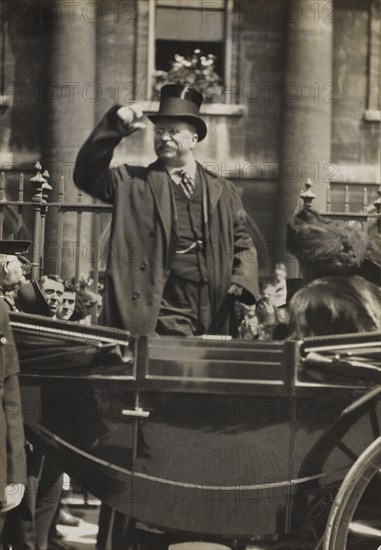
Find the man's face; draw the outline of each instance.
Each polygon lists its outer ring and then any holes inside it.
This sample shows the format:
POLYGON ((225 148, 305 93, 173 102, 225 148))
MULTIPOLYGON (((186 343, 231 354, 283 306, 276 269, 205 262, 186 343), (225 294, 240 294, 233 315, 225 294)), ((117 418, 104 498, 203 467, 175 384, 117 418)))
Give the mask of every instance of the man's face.
POLYGON ((275 269, 275 277, 277 281, 281 281, 285 279, 287 274, 283 268, 280 267, 275 269))
POLYGON ((176 167, 184 166, 188 162, 192 156, 192 152, 197 142, 198 138, 195 128, 191 125, 178 119, 169 117, 170 118, 163 118, 156 122, 154 132, 154 145, 155 151, 159 159, 166 165, 176 167))
POLYGON ((270 285, 266 287, 263 292, 263 297, 266 298, 271 301, 274 298, 275 294, 275 290, 273 286, 271 285, 270 285))
POLYGON ((57 312, 57 316, 59 319, 68 320, 70 319, 74 311, 75 305, 76 295, 75 291, 64 290, 63 301, 57 312))
POLYGON ((45 299, 48 304, 51 317, 56 316, 57 312, 63 301, 64 290, 64 286, 61 282, 49 279, 40 285, 42 293, 45 299))

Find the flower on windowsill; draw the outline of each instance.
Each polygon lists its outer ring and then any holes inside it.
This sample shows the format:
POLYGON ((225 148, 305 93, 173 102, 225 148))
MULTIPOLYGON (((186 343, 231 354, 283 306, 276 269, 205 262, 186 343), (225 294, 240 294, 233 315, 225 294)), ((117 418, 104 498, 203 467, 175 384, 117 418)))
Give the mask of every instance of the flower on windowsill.
POLYGON ((171 69, 167 72, 162 70, 155 71, 154 75, 153 92, 153 99, 157 101, 160 97, 160 89, 166 84, 188 84, 202 93, 204 97, 204 102, 209 103, 221 102, 223 93, 223 79, 215 72, 215 64, 216 56, 211 54, 205 55, 197 48, 193 53, 192 57, 186 58, 183 55, 175 54, 171 69))

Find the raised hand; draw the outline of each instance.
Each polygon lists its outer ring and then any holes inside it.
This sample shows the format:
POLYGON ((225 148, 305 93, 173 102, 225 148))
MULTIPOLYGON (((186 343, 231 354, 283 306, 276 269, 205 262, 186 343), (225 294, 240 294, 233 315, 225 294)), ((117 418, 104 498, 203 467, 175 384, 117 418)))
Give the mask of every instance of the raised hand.
POLYGON ((126 131, 126 135, 130 135, 136 131, 145 129, 146 125, 141 120, 143 116, 142 110, 136 105, 132 105, 130 106, 122 107, 117 111, 117 115, 120 117, 124 124, 126 131))

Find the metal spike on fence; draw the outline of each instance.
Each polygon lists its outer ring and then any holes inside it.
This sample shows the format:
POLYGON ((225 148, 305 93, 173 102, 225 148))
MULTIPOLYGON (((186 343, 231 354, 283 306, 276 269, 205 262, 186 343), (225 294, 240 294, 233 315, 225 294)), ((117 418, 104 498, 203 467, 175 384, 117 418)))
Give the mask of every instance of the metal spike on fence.
POLYGON ((306 182, 305 183, 305 190, 304 190, 300 193, 300 197, 302 198, 304 208, 311 208, 313 200, 316 198, 316 194, 311 189, 313 184, 312 183, 311 178, 308 178, 306 182))
POLYGON ((329 182, 327 186, 326 204, 326 212, 331 212, 332 208, 331 195, 331 186, 329 182))
POLYGON ((29 179, 29 182, 35 187, 35 191, 32 198, 32 201, 36 203, 41 203, 42 199, 42 184, 47 183, 41 172, 42 167, 41 166, 40 162, 37 161, 34 167, 36 171, 36 173, 33 177, 29 179))
POLYGON ((381 185, 378 190, 378 199, 372 204, 375 206, 377 214, 380 214, 381 212, 381 185))
POLYGON ((64 200, 64 176, 62 175, 60 176, 59 187, 59 203, 61 206, 64 200))
MULTIPOLYGON (((0 183, 0 203, 5 201, 5 172, 1 172, 0 183)), ((0 239, 4 238, 3 237, 4 217, 4 208, 5 207, 1 206, 0 211, 0 239)))
POLYGON ((49 170, 45 170, 42 175, 44 177, 45 181, 45 183, 43 183, 42 188, 43 189, 47 191, 52 190, 52 186, 48 183, 48 178, 49 180, 50 175, 48 171, 49 170))
POLYGON ((42 212, 46 201, 43 196, 43 192, 42 188, 45 183, 47 183, 41 172, 42 168, 40 163, 38 160, 34 166, 36 173, 29 181, 35 187, 31 202, 34 204, 34 234, 33 243, 31 276, 33 280, 38 278, 40 273, 41 260, 43 247, 42 234, 42 212))
POLYGON ((378 197, 375 202, 374 200, 373 206, 374 204, 378 218, 376 224, 377 222, 378 233, 381 234, 381 189, 381 185, 378 190, 378 197))
POLYGON ((350 211, 349 208, 349 187, 347 186, 345 186, 345 190, 344 207, 344 212, 346 212, 346 213, 350 211))
POLYGON ((5 172, 3 171, 1 172, 0 183, 0 201, 4 201, 5 197, 5 182, 6 184, 5 172))
POLYGON ((24 188, 24 174, 20 172, 19 180, 18 195, 17 216, 18 220, 17 221, 16 235, 22 229, 23 225, 23 216, 24 188))
POLYGON ((19 182, 18 201, 21 202, 23 201, 24 195, 24 174, 22 173, 20 173, 19 182))
POLYGON ((367 191, 367 187, 364 187, 363 190, 363 198, 362 209, 363 213, 366 213, 368 208, 368 200, 367 191))

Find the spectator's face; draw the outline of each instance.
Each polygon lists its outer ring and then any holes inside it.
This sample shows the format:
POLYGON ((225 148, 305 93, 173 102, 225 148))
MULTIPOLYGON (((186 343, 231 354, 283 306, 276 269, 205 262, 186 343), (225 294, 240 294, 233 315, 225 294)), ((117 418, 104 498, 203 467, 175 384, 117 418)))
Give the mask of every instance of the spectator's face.
POLYGON ((70 319, 74 311, 75 305, 76 295, 75 291, 70 291, 66 290, 68 291, 64 291, 63 299, 62 303, 57 312, 57 316, 59 319, 68 320, 70 319))
POLYGON ((179 167, 183 166, 189 161, 192 156, 192 152, 198 140, 197 134, 194 127, 182 121, 171 118, 162 118, 155 124, 154 135, 154 145, 156 154, 161 161, 168 166, 179 167))
POLYGON ((61 282, 49 279, 40 285, 42 293, 45 299, 48 304, 51 317, 56 316, 57 312, 63 301, 64 290, 64 286, 61 282))
POLYGON ((273 286, 269 286, 265 288, 263 292, 263 297, 271 301, 274 298, 275 294, 275 290, 273 286))
POLYGON ((275 271, 275 277, 277 281, 281 281, 286 278, 286 273, 284 269, 282 268, 276 268, 275 271))

